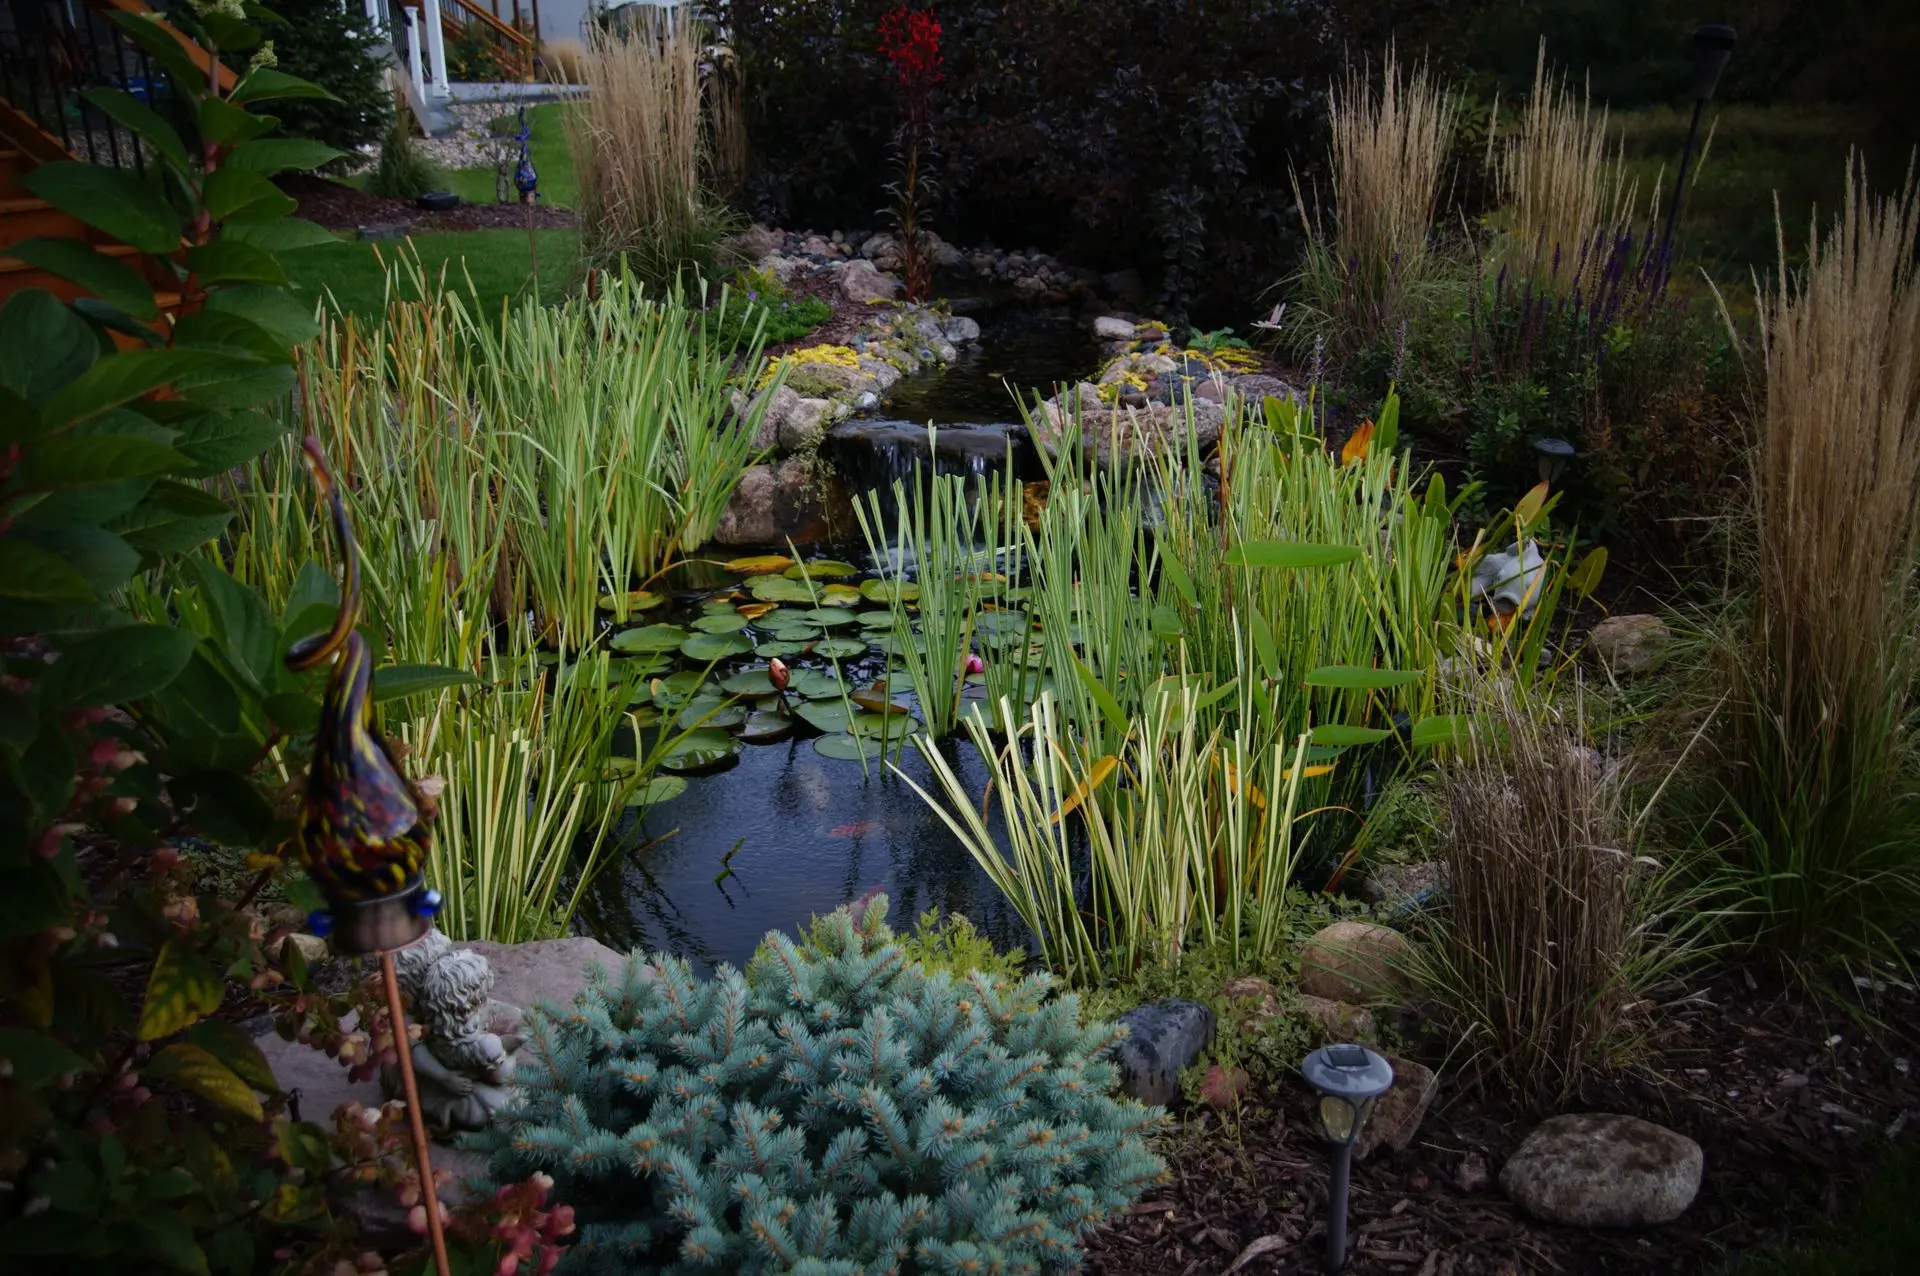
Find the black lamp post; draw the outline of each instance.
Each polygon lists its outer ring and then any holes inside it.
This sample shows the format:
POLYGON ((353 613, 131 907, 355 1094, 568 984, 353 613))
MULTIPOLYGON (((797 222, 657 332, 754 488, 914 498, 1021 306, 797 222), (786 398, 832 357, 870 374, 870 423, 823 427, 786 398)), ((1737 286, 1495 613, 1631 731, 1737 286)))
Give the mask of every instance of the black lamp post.
POLYGON ((1663 232, 1660 247, 1661 271, 1665 270, 1685 181, 1704 106, 1714 96, 1719 78, 1730 60, 1736 44, 1735 30, 1726 23, 1708 22, 1698 25, 1693 34, 1694 58, 1692 93, 1694 105, 1689 131, 1680 162, 1673 195, 1663 232))
POLYGON ((1318 1113, 1323 1135, 1333 1147, 1333 1170, 1329 1193, 1328 1235, 1325 1268, 1330 1274, 1342 1270, 1347 1258, 1348 1199, 1353 1148, 1375 1101, 1392 1087, 1394 1076, 1391 1065, 1382 1057, 1358 1045, 1341 1044, 1325 1046, 1310 1053, 1300 1067, 1305 1080, 1320 1094, 1318 1113))

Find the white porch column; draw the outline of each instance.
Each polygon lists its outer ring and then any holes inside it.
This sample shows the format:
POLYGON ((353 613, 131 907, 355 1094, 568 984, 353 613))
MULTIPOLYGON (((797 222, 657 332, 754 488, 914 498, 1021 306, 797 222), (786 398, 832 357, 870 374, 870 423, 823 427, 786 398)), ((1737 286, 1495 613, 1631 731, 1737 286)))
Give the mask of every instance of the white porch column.
POLYGON ((364 12, 369 23, 376 30, 381 30, 386 27, 382 17, 379 0, 364 0, 364 12))
POLYGON ((443 99, 451 97, 444 46, 444 34, 439 0, 425 0, 424 22, 426 26, 426 39, 432 78, 432 91, 434 96, 443 99))
POLYGON ((407 4, 400 11, 405 29, 410 77, 415 92, 421 101, 425 102, 425 88, 423 78, 420 34, 419 29, 419 10, 407 4))

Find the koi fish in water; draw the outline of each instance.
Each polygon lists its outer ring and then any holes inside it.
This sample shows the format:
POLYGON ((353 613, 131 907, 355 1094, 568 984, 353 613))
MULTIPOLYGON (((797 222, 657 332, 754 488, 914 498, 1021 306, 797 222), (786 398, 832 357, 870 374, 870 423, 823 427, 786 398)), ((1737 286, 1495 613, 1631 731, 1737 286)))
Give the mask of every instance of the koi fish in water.
POLYGON ((830 830, 826 836, 832 838, 857 838, 886 828, 884 821, 867 819, 842 824, 830 830))

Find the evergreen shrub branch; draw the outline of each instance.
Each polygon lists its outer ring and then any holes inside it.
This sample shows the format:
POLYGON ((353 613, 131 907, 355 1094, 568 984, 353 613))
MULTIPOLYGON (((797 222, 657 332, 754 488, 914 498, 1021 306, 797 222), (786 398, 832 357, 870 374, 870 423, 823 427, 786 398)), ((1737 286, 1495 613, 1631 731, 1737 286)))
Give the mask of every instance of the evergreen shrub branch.
POLYGON ((1142 1138, 1161 1119, 1158 1110, 1112 1094, 1117 1074, 1108 1056, 1122 1029, 1082 1017, 1077 996, 1053 996, 1050 978, 928 972, 891 939, 882 896, 818 922, 803 945, 773 933, 743 972, 727 967, 703 981, 683 959, 633 956, 619 973, 598 972, 568 1010, 536 1013, 520 1073, 526 1097, 479 1139, 497 1181, 551 1173, 583 1225, 568 1271, 655 1273, 1043 1272, 1075 1268, 1082 1236, 1165 1172, 1142 1138))

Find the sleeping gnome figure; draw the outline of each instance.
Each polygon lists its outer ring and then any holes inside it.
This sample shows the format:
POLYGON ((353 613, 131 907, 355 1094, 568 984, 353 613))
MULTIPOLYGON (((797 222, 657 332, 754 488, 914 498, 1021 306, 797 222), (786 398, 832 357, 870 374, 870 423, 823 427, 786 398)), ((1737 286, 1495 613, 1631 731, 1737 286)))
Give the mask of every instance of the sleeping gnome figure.
MULTIPOLYGON (((421 1113, 429 1129, 439 1136, 483 1129, 511 1100, 515 1053, 523 1041, 518 1031, 523 1012, 489 997, 496 977, 486 959, 477 952, 456 949, 437 929, 394 956, 399 980, 425 1036, 410 1051, 419 1089, 421 1113)), ((401 1081, 398 1068, 389 1064, 381 1070, 382 1087, 388 1098, 398 1097, 401 1081)))

